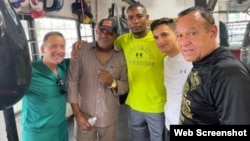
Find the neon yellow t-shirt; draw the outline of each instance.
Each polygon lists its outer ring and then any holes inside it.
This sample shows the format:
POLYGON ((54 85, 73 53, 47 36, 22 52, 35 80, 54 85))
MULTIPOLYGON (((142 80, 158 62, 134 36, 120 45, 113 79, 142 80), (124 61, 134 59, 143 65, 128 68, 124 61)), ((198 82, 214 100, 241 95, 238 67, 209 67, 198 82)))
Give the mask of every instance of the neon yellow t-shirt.
POLYGON ((130 106, 132 109, 143 112, 152 113, 160 113, 164 111, 164 105, 166 101, 166 94, 164 86, 163 66, 163 62, 165 54, 161 53, 159 49, 158 49, 156 45, 151 31, 143 38, 135 39, 132 33, 126 33, 122 35, 115 41, 115 45, 123 50, 126 59, 128 71, 129 91, 128 96, 126 100, 126 104, 130 106))

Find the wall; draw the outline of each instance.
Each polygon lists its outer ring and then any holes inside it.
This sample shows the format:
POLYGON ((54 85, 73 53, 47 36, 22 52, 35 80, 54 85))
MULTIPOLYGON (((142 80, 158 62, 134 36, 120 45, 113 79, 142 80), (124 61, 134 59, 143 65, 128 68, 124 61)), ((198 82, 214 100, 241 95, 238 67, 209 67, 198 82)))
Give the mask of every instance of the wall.
MULTIPOLYGON (((194 0, 136 0, 134 1, 138 1, 141 3, 146 7, 148 12, 150 16, 150 20, 163 17, 176 17, 178 13, 179 12, 183 9, 187 8, 191 6, 194 6, 194 0)), ((110 8, 113 1, 114 2, 116 3, 119 10, 118 12, 121 14, 121 8, 122 6, 126 6, 127 8, 128 4, 127 3, 122 1, 123 0, 97 0, 97 7, 98 11, 96 19, 98 21, 102 18, 107 17, 108 15, 108 8, 110 8)), ((92 10, 95 10, 95 7, 93 7, 92 10)))
MULTIPOLYGON (((195 2, 194 0, 136 0, 134 1, 138 1, 141 3, 146 7, 151 20, 158 19, 156 18, 166 17, 175 18, 179 12, 189 7, 194 6, 195 2)), ((100 19, 108 16, 108 8, 110 8, 113 1, 114 2, 116 3, 119 10, 120 10, 122 6, 127 6, 129 5, 121 0, 95 0, 98 1, 97 6, 97 16, 96 20, 99 21, 100 19)), ((218 21, 219 15, 218 13, 214 13, 214 17, 217 24, 218 26, 218 21)), ((215 11, 219 10, 218 9, 218 2, 215 7, 215 11)), ((219 36, 218 34, 217 39, 219 42, 219 36)), ((92 10, 94 10, 96 11, 93 6, 92 10)), ((121 11, 117 11, 119 12, 120 15, 121 13, 121 11)))
MULTIPOLYGON (((134 1, 139 1, 141 3, 146 7, 150 17, 150 21, 158 18, 165 17, 175 18, 180 11, 189 7, 194 6, 195 0, 136 0, 134 1)), ((97 23, 100 19, 107 17, 108 17, 109 13, 108 9, 111 8, 112 3, 115 3, 116 7, 115 12, 115 14, 121 15, 121 8, 125 6, 127 8, 128 4, 122 0, 85 0, 87 3, 91 5, 91 7, 92 13, 94 17, 94 21, 97 23)), ((47 16, 71 18, 72 19, 77 19, 76 15, 72 13, 71 6, 71 4, 76 1, 74 0, 64 0, 64 5, 62 9, 60 11, 56 12, 46 13, 47 16)), ((225 3, 224 0, 218 0, 214 11, 218 11, 218 9, 222 9, 226 8, 222 6, 221 5, 227 5, 225 3), (220 7, 218 7, 218 3, 221 3, 220 7), (222 1, 224 2, 223 4, 222 3, 222 1)), ((217 24, 219 20, 219 18, 225 19, 225 13, 223 18, 220 13, 214 13, 214 16, 217 24)), ((218 38, 220 36, 217 36, 217 40, 218 38)))
MULTIPOLYGON (((58 11, 45 13, 47 14, 44 16, 60 17, 64 18, 77 19, 77 15, 73 14, 71 8, 71 4, 76 0, 64 0, 64 4, 62 8, 58 11)), ((18 10, 18 13, 23 14, 30 14, 30 8, 28 7, 22 7, 21 10, 18 10)), ((48 7, 52 5, 48 4, 48 7)), ((54 0, 50 0, 52 1, 54 0)), ((49 3, 49 0, 48 1, 49 3)))
MULTIPOLYGON (((147 9, 150 16, 150 20, 152 20, 163 17, 170 17, 175 18, 180 11, 189 7, 194 6, 194 0, 136 0, 134 1, 138 1, 144 5, 147 9)), ((116 4, 117 8, 115 12, 121 15, 121 9, 123 6, 127 7, 128 5, 127 3, 122 1, 123 0, 84 0, 91 5, 92 13, 94 17, 94 21, 97 22, 101 19, 107 17, 109 13, 108 10, 113 2, 116 4)), ((71 4, 76 1, 74 0, 64 0, 64 5, 60 11, 54 12, 46 13, 46 16, 61 17, 73 19, 77 19, 76 15, 72 13, 71 6, 71 4)), ((29 10, 24 8, 20 13, 25 13, 25 14, 29 13, 29 10)), ((218 15, 215 15, 215 18, 219 18, 218 15)), ((220 0, 218 1, 222 1, 224 0, 220 0)))

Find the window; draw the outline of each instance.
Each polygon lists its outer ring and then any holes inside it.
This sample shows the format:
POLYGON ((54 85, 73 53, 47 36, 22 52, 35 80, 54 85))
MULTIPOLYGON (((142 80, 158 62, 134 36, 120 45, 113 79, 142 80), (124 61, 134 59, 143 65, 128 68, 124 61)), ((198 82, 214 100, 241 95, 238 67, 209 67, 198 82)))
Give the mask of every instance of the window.
POLYGON ((93 42, 94 38, 93 37, 94 33, 94 29, 93 29, 91 24, 81 24, 80 27, 81 40, 83 40, 89 42, 93 42))
POLYGON ((227 26, 228 30, 229 42, 231 47, 235 47, 237 48, 242 47, 242 46, 247 25, 250 20, 250 16, 246 13, 231 13, 229 14, 228 15, 228 19, 227 26))
POLYGON ((34 25, 33 20, 30 16, 26 16, 22 15, 21 17, 20 15, 21 22, 26 36, 27 42, 28 40, 28 45, 30 57, 31 60, 35 60, 38 59, 39 55, 38 52, 38 48, 36 43, 36 39, 34 35, 35 34, 34 27, 32 30, 32 28, 34 25))

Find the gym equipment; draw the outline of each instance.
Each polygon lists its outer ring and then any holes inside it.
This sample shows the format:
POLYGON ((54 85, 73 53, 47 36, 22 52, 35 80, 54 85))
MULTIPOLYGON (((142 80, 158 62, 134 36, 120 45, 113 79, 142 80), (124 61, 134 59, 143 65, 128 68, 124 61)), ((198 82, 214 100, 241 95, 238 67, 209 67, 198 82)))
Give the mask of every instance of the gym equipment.
POLYGON ((52 0, 52 4, 53 5, 49 6, 47 5, 48 1, 50 1, 51 3, 51 0, 45 0, 44 1, 45 12, 49 12, 60 11, 62 8, 64 4, 64 0, 52 0))
POLYGON ((73 14, 77 14, 79 19, 78 19, 80 23, 84 23, 87 24, 91 23, 93 18, 93 14, 91 12, 90 8, 87 3, 83 0, 76 0, 73 4, 72 2, 71 9, 72 7, 72 12, 73 14))
POLYGON ((26 36, 21 24, 21 23, 16 14, 15 11, 11 5, 8 0, 0 0, 0 110, 3 110, 8 141, 18 141, 18 137, 13 106, 17 102, 22 98, 29 85, 31 76, 31 66, 28 47, 26 36))
POLYGON ((229 47, 229 45, 228 38, 229 40, 228 30, 226 24, 221 21, 219 21, 219 33, 220 37, 219 35, 220 42, 220 46, 229 47))
POLYGON ((27 41, 23 28, 20 21, 13 8, 7 0, 1 0, 0 3, 0 110, 6 109, 11 107, 22 98, 30 82, 31 68, 29 53, 27 41))
POLYGON ((121 34, 130 32, 130 31, 125 18, 125 7, 122 7, 122 14, 120 15, 118 11, 118 8, 115 2, 115 0, 113 0, 112 5, 111 3, 111 8, 109 8, 109 16, 107 17, 111 18, 112 17, 116 19, 118 24, 118 33, 121 34))

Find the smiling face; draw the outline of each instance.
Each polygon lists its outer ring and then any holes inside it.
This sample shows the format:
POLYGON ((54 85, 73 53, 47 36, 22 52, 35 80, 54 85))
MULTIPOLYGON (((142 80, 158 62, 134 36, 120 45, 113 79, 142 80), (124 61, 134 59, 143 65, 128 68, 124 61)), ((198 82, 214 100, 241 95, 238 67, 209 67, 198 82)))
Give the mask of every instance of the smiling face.
POLYGON ((47 39, 43 44, 41 48, 41 51, 43 55, 43 62, 48 65, 53 65, 55 66, 59 64, 64 58, 66 53, 65 50, 65 40, 62 36, 56 35, 50 35, 47 39))
POLYGON ((176 25, 176 29, 177 41, 178 41, 181 52, 186 60, 189 61, 194 62, 198 61, 202 59, 208 55, 214 50, 217 48, 216 38, 217 34, 217 28, 214 24, 210 24, 203 18, 199 12, 195 11, 189 13, 178 18, 177 24, 176 25))
POLYGON ((160 51, 165 53, 169 56, 174 56, 179 53, 179 49, 177 44, 176 41, 176 37, 175 33, 167 24, 163 23, 163 24, 158 25, 152 30, 155 41, 157 45, 160 50, 160 51))
POLYGON ((96 35, 98 45, 101 49, 105 50, 109 50, 113 49, 113 45, 114 41, 118 36, 118 35, 104 28, 100 28, 102 29, 97 29, 96 33, 97 37, 96 35))

